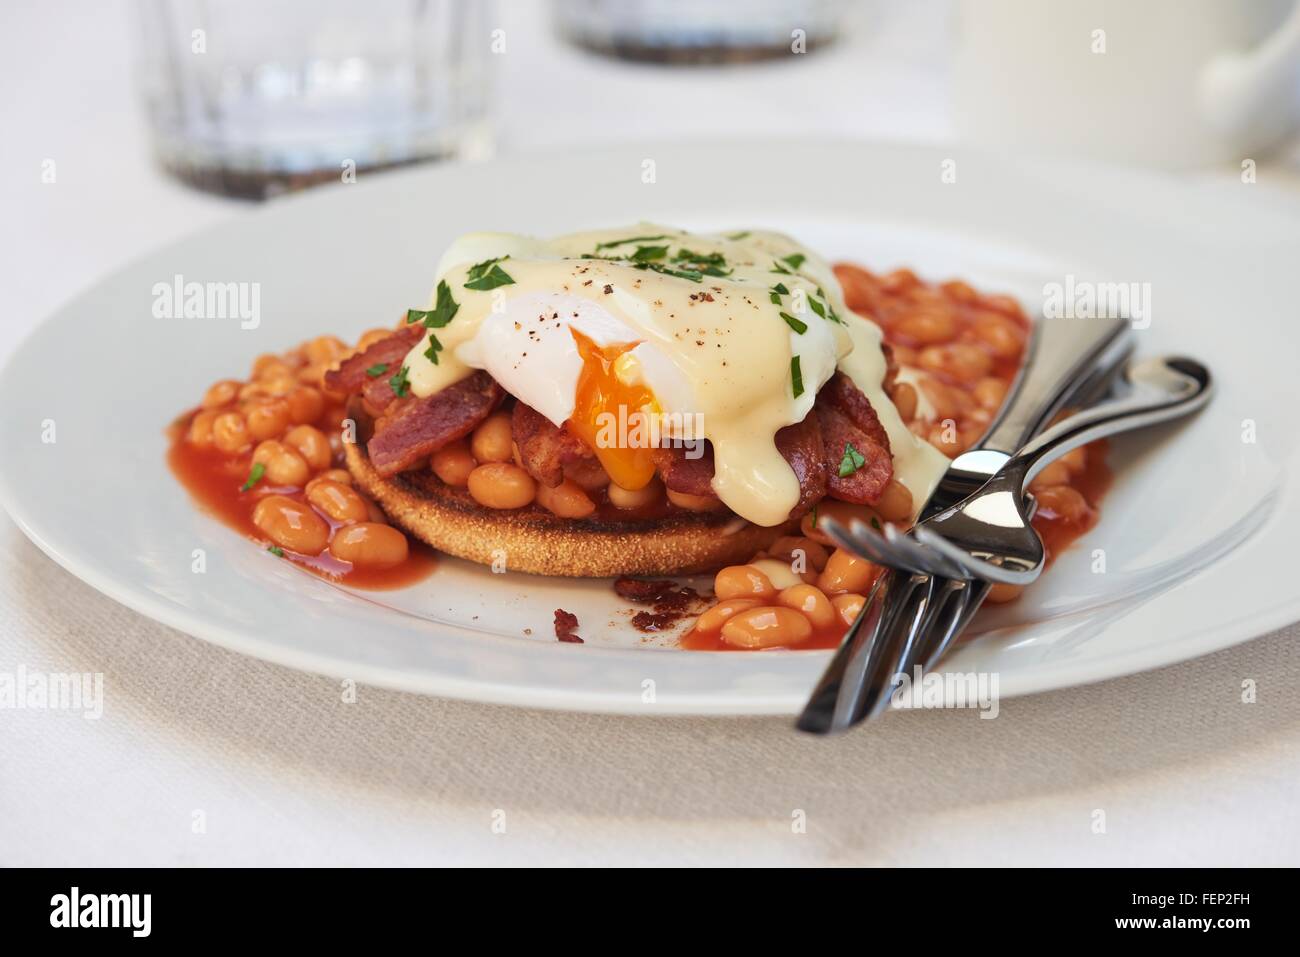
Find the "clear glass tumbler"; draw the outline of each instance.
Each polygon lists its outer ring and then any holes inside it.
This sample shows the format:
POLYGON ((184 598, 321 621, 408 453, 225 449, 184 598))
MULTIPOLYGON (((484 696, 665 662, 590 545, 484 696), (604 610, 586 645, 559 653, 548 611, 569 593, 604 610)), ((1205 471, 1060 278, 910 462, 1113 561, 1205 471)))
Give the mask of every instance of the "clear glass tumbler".
POLYGON ((488 152, 492 4, 478 0, 139 0, 141 31, 138 78, 158 160, 168 171, 194 186, 227 195, 258 198, 322 182, 339 181, 365 171, 445 157, 480 158, 488 152))

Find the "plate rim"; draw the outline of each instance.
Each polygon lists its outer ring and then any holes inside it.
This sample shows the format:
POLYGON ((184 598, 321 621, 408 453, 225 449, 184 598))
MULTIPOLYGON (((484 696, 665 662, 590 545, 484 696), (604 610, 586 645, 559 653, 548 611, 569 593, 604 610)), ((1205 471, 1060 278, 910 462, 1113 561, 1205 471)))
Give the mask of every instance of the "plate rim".
MULTIPOLYGON (((752 693, 735 700, 722 700, 716 692, 663 695, 652 707, 639 707, 629 693, 579 691, 404 671, 379 665, 345 662, 333 655, 285 647, 210 618, 201 612, 167 602, 123 577, 103 572, 90 560, 59 548, 42 533, 40 517, 25 509, 6 469, 0 471, 0 502, 22 533, 59 566, 110 599, 182 633, 250 657, 310 673, 356 679, 370 685, 402 691, 497 704, 557 710, 661 716, 700 715, 789 715, 801 705, 788 692, 752 693)), ((1226 625, 1202 629, 1158 645, 1108 655, 1091 663, 1060 661, 1003 675, 1002 698, 1088 684, 1172 665, 1237 645, 1300 620, 1299 594, 1226 625)), ((141 252, 78 290, 26 331, 0 370, 0 385, 18 375, 14 371, 41 331, 114 279, 184 243, 250 228, 264 217, 289 215, 302 205, 326 205, 339 195, 336 191, 307 191, 246 214, 205 226, 141 252)), ((384 178, 452 178, 464 171, 554 162, 574 155, 572 151, 555 150, 528 156, 512 156, 482 164, 455 164, 395 171, 384 178)), ((1018 167, 1034 165, 1024 157, 1009 158, 963 147, 881 141, 843 140, 826 143, 828 149, 920 151, 929 154, 978 155, 1018 167)), ((772 140, 752 139, 720 142, 657 144, 656 150, 723 149, 739 153, 761 143, 771 149, 772 140)), ((1144 171, 1070 160, 1072 165, 1145 182, 1151 178, 1144 171)), ((564 653, 626 656, 647 652, 594 646, 568 647, 564 653)), ((583 154, 631 156, 651 147, 626 142, 583 154)), ((830 659, 830 651, 792 652, 806 659, 830 659)), ((1250 543, 1275 520, 1271 515, 1242 545, 1250 543)), ((1290 485, 1285 481, 1274 514, 1283 508, 1290 485)), ((1191 576, 1196 579, 1211 572, 1207 567, 1191 576)))

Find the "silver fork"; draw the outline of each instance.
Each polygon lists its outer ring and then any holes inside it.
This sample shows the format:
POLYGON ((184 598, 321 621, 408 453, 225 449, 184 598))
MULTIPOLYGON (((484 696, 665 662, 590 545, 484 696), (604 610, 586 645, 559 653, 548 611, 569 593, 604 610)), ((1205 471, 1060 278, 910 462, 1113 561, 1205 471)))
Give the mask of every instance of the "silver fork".
POLYGON ((1130 388, 1125 396, 1078 412, 1043 432, 1005 462, 992 478, 968 498, 914 526, 906 535, 890 524, 878 533, 859 521, 828 531, 837 541, 882 565, 909 572, 1026 586, 1037 578, 1046 563, 1042 541, 1031 525, 1033 498, 1025 494, 1025 487, 1046 465, 1090 441, 1182 417, 1202 407, 1211 398, 1212 382, 1209 371, 1200 363, 1182 356, 1140 360, 1129 364, 1123 376, 1130 388))
MULTIPOLYGON (((943 634, 955 635, 969 620, 988 588, 982 585, 974 589, 962 575, 938 580, 924 571, 909 575, 887 569, 875 584, 857 620, 852 624, 796 723, 801 730, 826 735, 843 731, 888 706, 888 693, 902 665, 915 660, 925 666, 937 659, 943 634)), ((1127 321, 1105 319, 1039 320, 1034 327, 1026 362, 1001 411, 974 451, 954 460, 921 512, 922 521, 952 506, 980 487, 1065 405, 1083 403, 1102 393, 1133 348, 1132 334, 1127 321)))

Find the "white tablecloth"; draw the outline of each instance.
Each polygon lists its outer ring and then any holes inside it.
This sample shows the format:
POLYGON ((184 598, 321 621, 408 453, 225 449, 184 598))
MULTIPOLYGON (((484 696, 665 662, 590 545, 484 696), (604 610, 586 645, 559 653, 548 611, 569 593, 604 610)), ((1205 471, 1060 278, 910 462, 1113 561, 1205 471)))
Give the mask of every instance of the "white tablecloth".
MULTIPOLYGON (((237 656, 163 627, 118 606, 60 570, 0 515, 0 671, 103 672, 106 705, 99 721, 60 711, 0 709, 0 864, 84 864, 783 863, 1294 864, 1300 861, 1300 705, 1296 626, 1225 652, 1141 676, 1004 702, 998 720, 980 720, 974 711, 901 713, 852 736, 826 742, 795 735, 785 719, 639 719, 512 710, 361 688, 355 703, 344 703, 338 683, 237 656), (1241 684, 1255 679, 1259 700, 1243 704, 1241 684)), ((0 180, 0 359, 52 308, 136 254, 251 208, 188 191, 152 170, 129 82, 131 4, 17 2, 0 10, 0 118, 7 172, 0 180), (57 184, 40 183, 44 159, 57 161, 57 184)), ((828 134, 943 139, 949 135, 942 70, 944 4, 898 4, 905 12, 881 11, 850 44, 791 70, 773 66, 724 76, 615 65, 557 47, 534 4, 509 2, 499 18, 509 37, 499 88, 501 150, 562 149, 625 138, 677 138, 806 129, 828 134), (711 84, 709 118, 678 105, 705 81, 711 84), (636 105, 631 115, 609 108, 622 97, 636 105)), ((1271 181, 1296 181, 1295 163, 1268 166, 1271 181)))

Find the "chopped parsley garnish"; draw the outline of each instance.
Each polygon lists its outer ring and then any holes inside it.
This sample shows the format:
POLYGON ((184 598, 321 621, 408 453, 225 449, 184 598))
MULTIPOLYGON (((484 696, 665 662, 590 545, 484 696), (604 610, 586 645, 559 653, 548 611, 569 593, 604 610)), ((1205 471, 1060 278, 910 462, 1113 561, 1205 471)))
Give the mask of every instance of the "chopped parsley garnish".
POLYGON ((630 258, 634 262, 646 262, 663 259, 667 254, 669 246, 638 246, 630 258))
POLYGON ((810 298, 810 304, 813 310, 820 316, 834 322, 838 323, 842 322, 830 304, 830 301, 821 287, 817 287, 817 295, 825 302, 824 313, 822 304, 810 298))
POLYGON ((640 243, 651 242, 671 238, 666 235, 657 235, 653 236, 638 236, 619 240, 603 242, 596 245, 596 250, 606 249, 632 243, 640 243))
POLYGON ((791 358, 791 365, 790 363, 793 395, 796 399, 803 394, 804 390, 800 362, 800 356, 796 355, 791 358))
POLYGON ((284 550, 280 546, 268 546, 267 551, 276 557, 283 558, 285 554, 284 550))
POLYGON ((741 231, 731 234, 727 234, 726 238, 733 240, 742 240, 750 235, 750 231, 741 231))
POLYGON ((265 473, 265 464, 255 461, 246 480, 239 490, 245 492, 251 490, 263 477, 265 473))
POLYGON ((850 443, 846 442, 843 455, 838 468, 838 474, 840 478, 848 477, 865 465, 865 457, 850 443))
POLYGON ((369 367, 366 371, 366 375, 371 378, 376 378, 384 373, 388 367, 388 363, 379 363, 369 367))
POLYGON ((409 390, 408 372, 409 370, 407 366, 402 366, 399 372, 389 379, 389 384, 395 396, 402 398, 406 396, 409 390))
POLYGON ((779 305, 781 301, 780 296, 789 294, 788 288, 782 283, 778 283, 770 289, 770 303, 779 305))
POLYGON ((477 291, 487 291, 504 285, 515 284, 513 278, 502 269, 499 263, 510 257, 492 259, 473 265, 469 270, 465 287, 477 291))
POLYGON ((445 281, 439 281, 437 288, 435 305, 432 310, 422 310, 408 309, 406 323, 422 322, 426 328, 440 328, 446 326, 452 319, 458 310, 459 306, 452 297, 450 289, 445 281))
POLYGON ((634 268, 652 270, 659 273, 689 280, 697 283, 701 282, 704 274, 700 271, 687 269, 677 269, 655 262, 640 262, 634 264, 634 268))
POLYGON ((721 253, 702 254, 682 247, 672 258, 674 263, 680 263, 691 271, 698 272, 704 275, 723 277, 730 275, 730 271, 723 268, 726 264, 725 256, 721 253))
POLYGON ((779 262, 774 262, 773 268, 770 272, 788 275, 792 274, 791 270, 787 269, 779 262))
POLYGON ((435 365, 439 364, 438 354, 443 348, 435 333, 431 333, 429 339, 430 344, 423 354, 427 358, 435 365))
POLYGON ((797 318, 787 312, 781 311, 780 316, 796 333, 801 335, 805 333, 807 329, 807 325, 797 318))
POLYGON ((787 265, 792 270, 798 270, 807 258, 804 254, 796 253, 786 257, 783 257, 781 261, 787 265))

